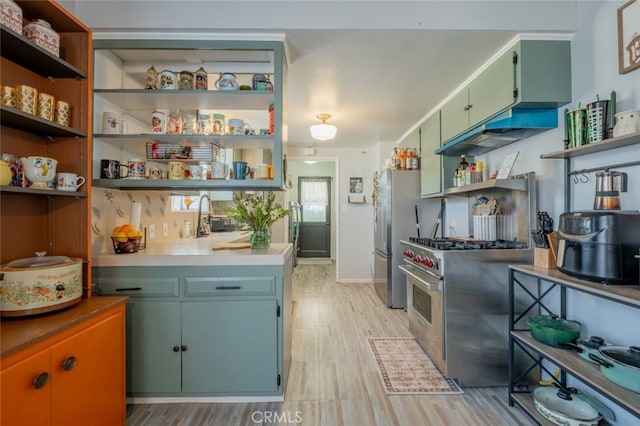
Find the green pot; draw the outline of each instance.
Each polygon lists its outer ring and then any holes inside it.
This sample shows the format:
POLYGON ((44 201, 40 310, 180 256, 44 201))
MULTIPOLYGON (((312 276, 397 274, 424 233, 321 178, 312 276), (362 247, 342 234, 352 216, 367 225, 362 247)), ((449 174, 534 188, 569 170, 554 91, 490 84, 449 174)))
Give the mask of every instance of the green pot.
POLYGON ((542 343, 551 346, 557 347, 559 343, 575 343, 580 335, 581 323, 571 320, 562 319, 555 315, 539 315, 530 317, 527 323, 530 329, 532 337, 542 343))

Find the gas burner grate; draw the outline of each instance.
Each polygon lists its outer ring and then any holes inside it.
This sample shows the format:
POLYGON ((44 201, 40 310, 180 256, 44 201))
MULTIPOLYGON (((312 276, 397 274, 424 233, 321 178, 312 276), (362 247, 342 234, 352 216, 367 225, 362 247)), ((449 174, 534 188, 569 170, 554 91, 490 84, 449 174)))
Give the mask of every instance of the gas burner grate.
POLYGON ((494 249, 525 249, 528 247, 526 243, 514 241, 499 240, 495 241, 468 241, 446 238, 442 239, 438 239, 414 237, 410 237, 410 242, 427 247, 433 248, 437 250, 471 250, 494 249))

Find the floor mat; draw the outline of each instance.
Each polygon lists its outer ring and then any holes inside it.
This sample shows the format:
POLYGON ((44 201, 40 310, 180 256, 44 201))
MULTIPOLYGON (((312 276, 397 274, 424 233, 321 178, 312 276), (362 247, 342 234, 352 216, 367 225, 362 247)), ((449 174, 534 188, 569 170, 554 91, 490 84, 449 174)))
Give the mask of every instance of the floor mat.
POLYGON ((435 365, 414 339, 410 338, 370 338, 369 343, 373 354, 376 360, 382 380, 388 394, 460 394, 464 393, 454 381, 444 377, 435 365))

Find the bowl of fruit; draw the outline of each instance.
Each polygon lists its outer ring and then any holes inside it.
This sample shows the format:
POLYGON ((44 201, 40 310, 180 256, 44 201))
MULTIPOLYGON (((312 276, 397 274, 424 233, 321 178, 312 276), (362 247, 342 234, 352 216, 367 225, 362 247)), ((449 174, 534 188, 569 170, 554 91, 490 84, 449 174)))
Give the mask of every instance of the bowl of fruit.
POLYGON ((119 254, 124 253, 134 253, 138 251, 140 247, 140 243, 142 236, 142 232, 138 230, 133 226, 129 224, 127 224, 120 226, 116 226, 113 230, 111 237, 115 253, 119 254))

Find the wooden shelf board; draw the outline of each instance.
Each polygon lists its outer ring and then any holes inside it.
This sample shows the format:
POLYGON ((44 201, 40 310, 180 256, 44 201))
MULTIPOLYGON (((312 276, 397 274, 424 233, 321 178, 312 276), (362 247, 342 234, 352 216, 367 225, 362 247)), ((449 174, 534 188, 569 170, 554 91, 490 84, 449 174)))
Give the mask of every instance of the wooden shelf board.
POLYGON ((556 282, 564 286, 577 290, 638 308, 640 308, 640 287, 637 285, 608 285, 576 278, 563 273, 556 269, 548 269, 535 267, 534 265, 508 265, 512 269, 544 280, 546 279, 552 282, 556 282))
POLYGON ((608 139, 598 142, 592 143, 578 147, 541 155, 540 158, 545 159, 566 159, 608 150, 632 145, 640 143, 640 132, 608 139))
POLYGON ((529 331, 511 331, 511 337, 540 354, 550 361, 602 394, 606 396, 636 416, 640 416, 640 394, 631 391, 621 387, 609 380, 602 374, 598 365, 589 362, 582 358, 574 351, 567 349, 555 348, 541 343, 533 339, 529 331))
POLYGON ((85 137, 87 134, 74 128, 61 125, 55 122, 49 121, 39 117, 9 106, 0 104, 0 120, 4 126, 26 131, 47 137, 85 137))
POLYGON ((28 195, 39 196, 58 196, 69 197, 86 198, 88 193, 79 191, 74 192, 66 191, 62 191, 53 189, 49 190, 45 189, 39 189, 27 188, 12 186, 0 186, 0 193, 11 193, 28 195))
POLYGON ((449 195, 464 194, 473 191, 494 188, 502 188, 521 191, 527 191, 528 185, 527 179, 492 179, 487 181, 456 187, 451 187, 444 190, 444 195, 449 195))
POLYGON ((511 396, 515 403, 521 408, 525 411, 537 422, 541 425, 554 425, 554 423, 548 420, 544 417, 536 410, 532 394, 528 393, 512 393, 511 396))
POLYGON ((0 25, 0 49, 2 52, 2 56, 31 70, 44 77, 65 78, 87 78, 86 74, 81 70, 36 45, 21 35, 9 30, 6 26, 0 25))

